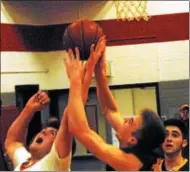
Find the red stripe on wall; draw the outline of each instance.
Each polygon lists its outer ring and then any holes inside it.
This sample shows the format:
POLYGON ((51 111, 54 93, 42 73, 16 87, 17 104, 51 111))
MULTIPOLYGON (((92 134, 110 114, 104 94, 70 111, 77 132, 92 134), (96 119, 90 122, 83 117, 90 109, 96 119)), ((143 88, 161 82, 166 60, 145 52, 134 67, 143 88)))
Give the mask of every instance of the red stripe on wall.
POLYGON ((19 113, 19 112, 16 106, 5 106, 7 107, 2 107, 1 112, 2 110, 2 115, 0 119, 1 127, 0 138, 2 143, 4 143, 6 135, 7 135, 7 132, 9 128, 16 118, 18 117, 19 113))
MULTIPOLYGON (((182 40, 189 40, 189 13, 175 13, 177 14, 172 14, 152 16, 148 22, 142 20, 138 21, 125 22, 114 20, 105 20, 97 21, 101 26, 105 33, 107 37, 107 46, 125 45, 146 43, 161 42, 175 41, 182 40)), ((1 51, 47 51, 62 50, 62 35, 64 31, 68 24, 41 26, 20 25, 12 24, 5 24, 1 23, 1 51)))
POLYGON ((144 43, 161 42, 176 41, 181 40, 185 40, 189 39, 189 13, 180 13, 178 14, 174 14, 162 15, 152 16, 148 22, 142 20, 140 21, 125 22, 113 20, 104 21, 100 21, 100 24, 102 27, 106 32, 107 37, 109 46, 121 45, 136 44, 144 43))

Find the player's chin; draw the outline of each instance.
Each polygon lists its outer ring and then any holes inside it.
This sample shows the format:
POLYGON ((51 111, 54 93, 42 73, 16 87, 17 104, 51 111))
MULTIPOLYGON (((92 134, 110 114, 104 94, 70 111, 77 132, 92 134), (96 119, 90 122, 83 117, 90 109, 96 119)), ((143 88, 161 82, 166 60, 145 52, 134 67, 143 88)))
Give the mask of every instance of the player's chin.
POLYGON ((170 148, 171 149, 165 149, 165 153, 168 155, 173 155, 171 154, 175 153, 175 150, 170 148))
POLYGON ((29 149, 31 150, 32 148, 32 150, 40 148, 42 145, 42 143, 40 143, 40 144, 35 141, 34 141, 30 144, 29 149))
POLYGON ((29 150, 30 151, 36 151, 34 150, 39 149, 39 146, 35 144, 37 143, 32 143, 31 145, 30 143, 29 150))

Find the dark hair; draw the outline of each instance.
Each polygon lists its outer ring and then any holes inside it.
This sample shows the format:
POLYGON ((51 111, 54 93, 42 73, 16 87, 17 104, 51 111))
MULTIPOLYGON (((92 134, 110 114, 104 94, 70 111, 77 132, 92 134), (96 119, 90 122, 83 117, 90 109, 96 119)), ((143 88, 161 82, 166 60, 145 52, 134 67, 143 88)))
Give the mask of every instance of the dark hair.
MULTIPOLYGON (((58 130, 60 126, 60 121, 55 117, 52 117, 48 118, 48 120, 44 126, 42 127, 44 128, 48 127, 52 127, 58 130)), ((76 142, 74 138, 72 140, 72 156, 75 154, 76 150, 76 142)))
POLYGON ((47 119, 49 120, 43 125, 43 128, 52 127, 58 130, 60 126, 60 121, 55 117, 51 117, 47 119))
POLYGON ((180 120, 175 118, 171 118, 173 119, 169 119, 165 121, 164 120, 164 125, 167 126, 175 126, 179 128, 182 133, 184 139, 186 139, 188 136, 188 129, 183 121, 180 120))
POLYGON ((182 111, 186 109, 187 110, 189 110, 189 105, 187 104, 183 104, 179 107, 179 111, 182 111))
POLYGON ((143 109, 140 114, 142 117, 142 127, 133 134, 138 140, 136 147, 140 148, 142 151, 143 152, 150 152, 157 148, 164 142, 165 136, 165 128, 162 121, 161 120, 157 114, 153 110, 149 109, 143 109))

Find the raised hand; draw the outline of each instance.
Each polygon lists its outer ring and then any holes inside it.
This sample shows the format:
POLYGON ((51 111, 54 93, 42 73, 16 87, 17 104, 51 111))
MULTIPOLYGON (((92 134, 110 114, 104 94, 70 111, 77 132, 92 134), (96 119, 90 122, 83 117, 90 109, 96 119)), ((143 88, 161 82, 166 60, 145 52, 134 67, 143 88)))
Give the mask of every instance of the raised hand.
POLYGON ((48 103, 49 105, 50 99, 46 93, 40 90, 41 91, 39 91, 30 98, 27 103, 25 107, 28 108, 34 112, 41 111, 48 103))
POLYGON ((94 48, 94 44, 92 45, 91 46, 90 52, 90 56, 87 62, 87 71, 88 69, 93 67, 93 71, 94 69, 94 67, 100 58, 103 54, 104 50, 105 52, 106 43, 105 36, 102 36, 99 40, 97 44, 96 48, 94 48))
POLYGON ((102 48, 100 48, 102 52, 101 51, 100 57, 99 57, 97 62, 95 66, 95 71, 94 69, 95 75, 96 77, 104 75, 103 76, 107 75, 106 74, 106 64, 105 59, 106 49, 106 45, 102 45, 101 43, 100 47, 102 48))
POLYGON ((85 64, 81 61, 80 60, 80 56, 78 48, 75 48, 76 55, 76 59, 71 49, 68 50, 69 60, 65 55, 63 58, 64 63, 66 68, 66 70, 68 77, 71 80, 69 81, 74 81, 75 79, 75 81, 79 80, 83 81, 84 76, 85 72, 85 64))

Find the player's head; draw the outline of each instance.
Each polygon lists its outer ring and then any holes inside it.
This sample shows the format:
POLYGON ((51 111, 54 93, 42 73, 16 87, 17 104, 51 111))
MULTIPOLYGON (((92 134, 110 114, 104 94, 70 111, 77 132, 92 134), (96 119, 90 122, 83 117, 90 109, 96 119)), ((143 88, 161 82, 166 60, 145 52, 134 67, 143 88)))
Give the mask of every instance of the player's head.
POLYGON ((178 119, 168 119, 170 120, 166 120, 164 123, 166 130, 166 134, 164 144, 163 142, 162 147, 166 156, 174 156, 182 151, 182 149, 186 147, 188 143, 187 140, 188 130, 184 122, 178 119))
POLYGON ((36 156, 38 156, 38 158, 42 158, 43 157, 50 152, 52 146, 57 134, 60 124, 59 120, 57 119, 58 118, 53 117, 49 118, 47 123, 45 124, 43 128, 34 138, 29 146, 29 151, 36 156))
POLYGON ((189 105, 188 104, 184 104, 180 106, 179 111, 179 115, 180 119, 185 120, 189 118, 189 105))
POLYGON ((165 135, 165 131, 164 126, 161 120, 157 114, 153 111, 150 109, 143 109, 140 114, 132 118, 130 118, 127 120, 125 120, 123 136, 122 135, 123 141, 123 145, 126 146, 138 147, 142 149, 142 151, 147 151, 145 152, 151 151, 156 148, 160 146, 164 140, 165 135))

